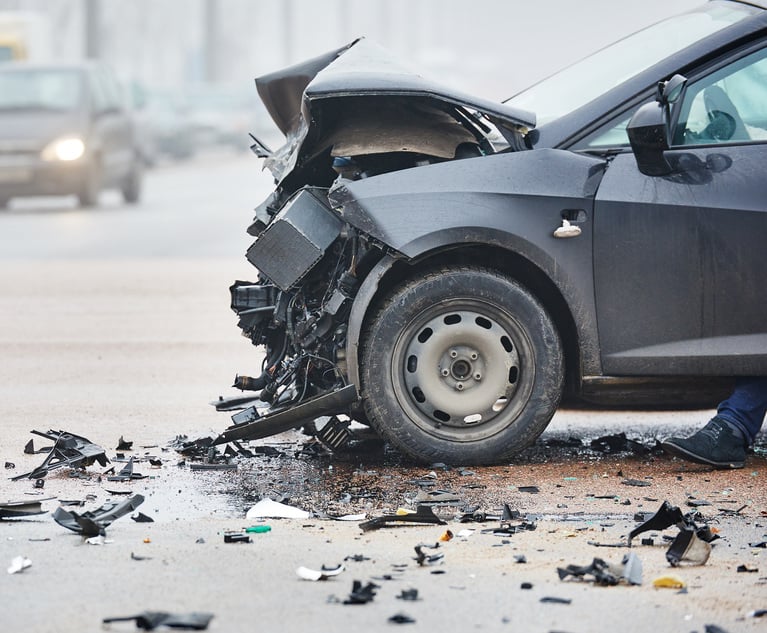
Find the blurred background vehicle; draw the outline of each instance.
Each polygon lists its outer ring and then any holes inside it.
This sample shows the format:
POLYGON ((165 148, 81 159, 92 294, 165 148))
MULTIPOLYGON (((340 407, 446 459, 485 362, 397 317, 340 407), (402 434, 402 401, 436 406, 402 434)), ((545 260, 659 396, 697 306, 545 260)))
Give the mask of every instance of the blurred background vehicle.
POLYGON ((191 87, 184 93, 184 101, 193 132, 194 143, 197 148, 223 147, 238 151, 247 151, 251 143, 249 133, 256 129, 258 111, 265 114, 254 86, 244 82, 242 86, 233 86, 210 84, 199 84, 191 87))
POLYGON ((96 206, 101 190, 108 188, 118 188, 127 203, 135 203, 140 199, 142 178, 142 163, 136 126, 118 82, 106 65, 90 62, 59 64, 37 64, 25 62, 5 62, 0 65, 0 208, 5 207, 10 199, 21 196, 60 195, 75 195, 82 207, 96 206))
POLYGON ((193 157, 197 149, 194 137, 194 127, 189 112, 189 108, 182 95, 168 91, 149 90, 141 84, 133 82, 128 90, 136 121, 142 159, 146 166, 151 167, 165 159, 180 161, 193 157))

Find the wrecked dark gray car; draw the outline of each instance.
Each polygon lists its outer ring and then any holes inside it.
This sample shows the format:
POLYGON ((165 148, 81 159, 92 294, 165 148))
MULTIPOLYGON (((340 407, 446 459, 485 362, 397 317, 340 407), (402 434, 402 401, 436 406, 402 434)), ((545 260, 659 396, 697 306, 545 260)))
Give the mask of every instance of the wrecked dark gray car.
MULTIPOLYGON (((715 1, 629 37, 501 104, 441 87, 402 67, 377 46, 363 39, 328 54, 257 80, 259 95, 288 142, 275 152, 256 141, 254 149, 275 176, 276 190, 258 209, 248 232, 257 238, 246 254, 259 273, 255 282, 237 281, 230 290, 243 333, 266 352, 260 376, 238 376, 235 386, 258 393, 216 442, 262 437, 339 414, 369 425, 404 453, 420 461, 471 464, 504 461, 531 444, 546 426, 564 397, 614 405, 686 404, 719 397, 734 376, 767 374, 767 303, 764 280, 767 227, 767 12, 745 3, 715 1)), ((332 418, 328 437, 342 436, 347 418, 332 418)))

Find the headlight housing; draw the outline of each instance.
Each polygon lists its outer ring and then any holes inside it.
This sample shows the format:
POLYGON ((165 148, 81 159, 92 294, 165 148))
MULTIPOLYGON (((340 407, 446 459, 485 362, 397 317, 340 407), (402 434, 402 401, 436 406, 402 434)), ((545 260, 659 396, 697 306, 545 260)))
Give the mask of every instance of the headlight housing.
POLYGON ((55 140, 47 145, 42 152, 42 159, 49 161, 72 161, 80 159, 85 152, 85 145, 82 139, 78 137, 64 137, 55 140))

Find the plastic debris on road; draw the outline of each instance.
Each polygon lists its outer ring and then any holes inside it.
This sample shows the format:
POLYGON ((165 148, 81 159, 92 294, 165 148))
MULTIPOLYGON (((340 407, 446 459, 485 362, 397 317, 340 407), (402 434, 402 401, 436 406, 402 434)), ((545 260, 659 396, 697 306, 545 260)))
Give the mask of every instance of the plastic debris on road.
POLYGON ((22 572, 29 568, 32 564, 30 559, 26 557, 22 556, 17 556, 12 559, 9 567, 8 568, 8 574, 14 574, 22 572))
POLYGON ((80 514, 73 511, 67 511, 60 507, 52 514, 54 520, 63 527, 85 536, 96 536, 105 534, 105 529, 115 520, 133 511, 144 502, 144 496, 136 494, 119 503, 115 502, 107 502, 97 509, 80 514))
POLYGON ((135 620, 138 628, 146 630, 153 630, 159 627, 163 626, 175 629, 186 630, 205 630, 214 616, 210 613, 198 612, 194 612, 186 614, 175 614, 164 612, 157 612, 147 611, 140 614, 132 616, 103 618, 102 622, 105 624, 135 620))
POLYGON ((342 563, 334 567, 330 568, 323 565, 320 570, 315 570, 302 566, 296 569, 296 573, 302 580, 317 581, 323 581, 340 574, 345 571, 345 567, 342 563))
POLYGON ((398 512, 394 514, 379 516, 359 524, 359 526, 363 531, 367 531, 384 527, 389 527, 393 524, 404 523, 432 524, 443 525, 447 523, 438 517, 429 505, 419 505, 415 512, 407 511, 402 513, 398 512))
POLYGON ((311 518, 312 513, 284 504, 280 503, 268 498, 264 498, 250 508, 246 514, 246 518, 250 519, 261 518, 281 518, 304 519, 311 518))

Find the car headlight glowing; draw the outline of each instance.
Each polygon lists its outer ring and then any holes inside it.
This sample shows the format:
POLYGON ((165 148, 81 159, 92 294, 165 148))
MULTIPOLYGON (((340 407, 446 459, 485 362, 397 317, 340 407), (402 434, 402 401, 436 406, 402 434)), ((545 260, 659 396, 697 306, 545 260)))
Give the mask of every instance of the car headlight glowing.
POLYGON ((82 157, 85 151, 85 146, 83 140, 77 137, 67 137, 58 139, 46 146, 42 153, 42 159, 50 161, 73 161, 82 157))

